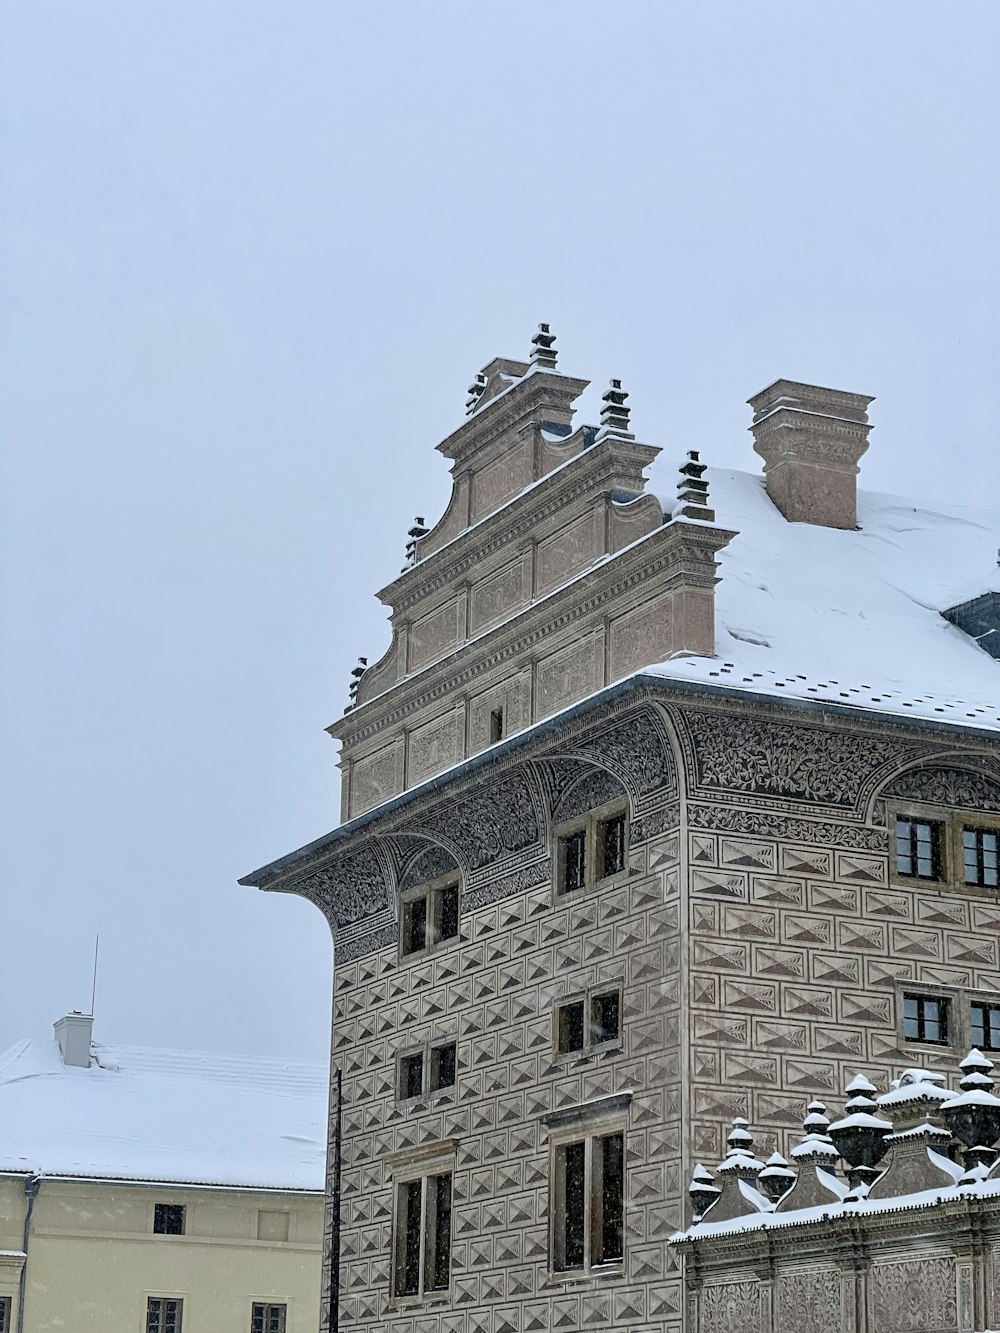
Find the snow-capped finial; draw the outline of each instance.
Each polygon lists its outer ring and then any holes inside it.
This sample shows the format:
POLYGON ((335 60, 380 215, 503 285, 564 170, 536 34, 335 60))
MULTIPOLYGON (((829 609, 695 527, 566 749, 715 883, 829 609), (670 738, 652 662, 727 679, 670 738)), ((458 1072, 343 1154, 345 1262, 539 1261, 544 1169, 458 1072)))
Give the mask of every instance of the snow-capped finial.
POLYGON ((555 369, 557 362, 557 353, 554 347, 555 335, 550 332, 550 327, 548 323, 539 323, 538 331, 532 339, 532 350, 530 358, 530 366, 548 369, 555 369))
POLYGON ((994 1081, 990 1074, 994 1064, 977 1048, 973 1048, 959 1065, 964 1075, 960 1082, 961 1093, 942 1103, 941 1111, 952 1135, 964 1145, 963 1157, 966 1173, 962 1183, 974 1183, 978 1167, 991 1167, 998 1155, 994 1147, 1000 1135, 1000 1098, 993 1094, 994 1081))
POLYGON ((362 678, 367 668, 367 657, 358 657, 356 666, 351 671, 351 680, 349 688, 349 705, 344 709, 345 713, 352 711, 356 705, 358 689, 362 678))
POLYGON ((696 1223, 700 1221, 708 1210, 718 1199, 721 1193, 720 1188, 715 1185, 711 1173, 700 1163, 696 1163, 692 1173, 692 1178, 688 1193, 692 1203, 692 1220, 696 1223))
POLYGON ((487 377, 485 372, 480 371, 468 388, 468 396, 466 402, 466 415, 471 415, 476 409, 487 386, 487 377))
POLYGON ((707 466, 700 462, 698 451, 691 450, 679 470, 679 480, 677 486, 677 506, 673 517, 681 516, 714 523, 716 513, 708 505, 708 482, 702 478, 707 466))
POLYGON ((625 404, 629 392, 623 390, 620 379, 612 378, 609 383, 609 387, 602 396, 603 405, 600 413, 601 433, 631 437, 629 430, 630 410, 625 404))
POLYGON ((406 565, 403 572, 417 563, 417 550, 419 541, 430 530, 425 526, 424 517, 417 516, 407 534, 408 538, 406 546, 406 565))

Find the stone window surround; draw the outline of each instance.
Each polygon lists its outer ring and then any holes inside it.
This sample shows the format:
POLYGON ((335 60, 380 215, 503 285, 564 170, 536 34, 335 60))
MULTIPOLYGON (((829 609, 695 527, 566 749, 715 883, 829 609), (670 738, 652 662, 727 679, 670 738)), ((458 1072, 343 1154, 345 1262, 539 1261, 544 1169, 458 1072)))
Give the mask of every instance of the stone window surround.
POLYGON ((976 987, 957 987, 898 978, 894 987, 897 1019, 896 1031, 901 1059, 909 1052, 913 1055, 926 1053, 926 1065, 934 1069, 936 1060, 961 1060, 972 1046, 971 1027, 971 1006, 977 1003, 1000 1007, 1000 994, 976 987), (906 1039, 903 1035, 903 995, 912 995, 944 999, 948 1005, 947 1026, 948 1040, 943 1042, 906 1039))
POLYGON ((147 1293, 145 1329, 149 1333, 182 1333, 184 1309, 184 1297, 173 1293, 155 1293, 147 1293), (165 1306, 171 1302, 174 1306, 175 1323, 168 1325, 169 1311, 165 1306), (161 1308, 154 1312, 153 1302, 159 1303, 161 1308), (157 1321, 152 1322, 155 1312, 157 1321))
POLYGON ((923 802, 898 800, 890 801, 888 808, 889 862, 889 882, 898 887, 912 887, 934 888, 994 899, 1000 898, 1000 891, 994 887, 965 883, 962 830, 969 828, 1000 832, 1000 813, 993 815, 923 802), (933 879, 899 874, 896 868, 895 833, 897 817, 941 825, 940 854, 940 877, 933 879))
POLYGON ((399 893, 397 905, 398 945, 398 960, 401 965, 423 958, 461 939, 461 916, 462 894, 461 875, 456 871, 451 871, 399 893), (438 939, 433 937, 432 926, 433 912, 429 909, 435 893, 454 886, 458 892, 457 922, 458 928, 456 935, 438 939), (403 906, 425 896, 428 901, 425 942, 422 948, 404 952, 403 906))
POLYGON ((542 1289, 589 1284, 604 1279, 623 1279, 626 1273, 627 1243, 628 1230, 624 1214, 627 1213, 628 1185, 627 1123, 631 1094, 625 1093, 600 1098, 592 1102, 565 1108, 541 1118, 548 1131, 548 1246, 547 1275, 541 1285, 542 1289), (555 1248, 555 1231, 558 1215, 554 1194, 556 1183, 556 1158, 558 1150, 570 1143, 585 1141, 614 1134, 621 1134, 623 1147, 623 1254, 621 1260, 591 1269, 558 1270, 554 1268, 555 1248))
POLYGON ((397 1051, 395 1063, 396 1069, 396 1103, 401 1106, 410 1107, 435 1099, 444 1094, 453 1093, 457 1085, 458 1069, 458 1038, 452 1037, 413 1044, 397 1051), (429 1084, 432 1065, 433 1053, 449 1046, 455 1048, 455 1082, 435 1089, 430 1089, 429 1084), (420 1093, 409 1097, 400 1096, 401 1080, 401 1068, 403 1060, 412 1055, 422 1055, 422 1088, 420 1093))
POLYGON ((588 1062, 595 1056, 603 1054, 616 1054, 624 1050, 623 995, 623 985, 620 980, 601 983, 596 983, 590 987, 571 990, 554 998, 552 1013, 552 1049, 555 1056, 564 1058, 569 1063, 588 1062), (617 993, 619 1004, 619 1036, 593 1045, 589 1039, 591 1001, 599 996, 617 993), (559 1014, 562 1007, 582 1001, 584 1008, 584 1025, 588 1034, 581 1049, 563 1052, 559 1046, 559 1014))
POLYGON ((553 904, 559 906, 577 900, 598 888, 605 889, 627 877, 629 870, 628 862, 630 846, 631 818, 628 799, 621 797, 589 811, 585 814, 554 826, 552 836, 555 852, 553 856, 553 904), (619 815, 625 815, 624 850, 624 864, 623 869, 608 876, 597 877, 595 873, 599 849, 599 831, 601 826, 619 815), (563 889, 565 866, 564 852, 565 840, 573 834, 586 831, 585 875, 584 884, 578 888, 570 890, 563 889))
MULTIPOLYGON (((393 1313, 422 1306, 451 1303, 452 1293, 453 1264, 449 1265, 449 1287, 408 1295, 396 1292, 398 1249, 401 1239, 399 1232, 399 1187, 415 1181, 450 1173, 452 1181, 452 1245, 454 1241, 455 1183, 458 1140, 450 1139, 428 1144, 385 1157, 387 1179, 391 1182, 393 1203, 390 1248, 390 1283, 387 1310, 393 1313)), ((426 1232, 422 1225, 422 1247, 426 1245, 426 1232)))

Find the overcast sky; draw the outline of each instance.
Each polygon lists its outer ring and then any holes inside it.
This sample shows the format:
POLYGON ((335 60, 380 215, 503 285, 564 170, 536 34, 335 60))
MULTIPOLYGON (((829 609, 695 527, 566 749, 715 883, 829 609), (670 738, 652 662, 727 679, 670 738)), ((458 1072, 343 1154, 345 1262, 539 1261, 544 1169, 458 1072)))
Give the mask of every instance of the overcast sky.
POLYGON ((448 497, 448 468, 432 446, 462 420, 466 385, 493 354, 526 356, 538 320, 552 322, 565 370, 593 379, 582 419, 596 420, 597 396, 612 374, 630 390, 636 433, 675 456, 695 446, 711 464, 757 469, 744 399, 780 375, 877 395, 863 485, 997 504, 1000 6, 995 1, 850 3, 562 0, 519 2, 172 0, 7 0, 0 33, 0 180, 3 680, 0 1049, 89 1001, 94 934, 102 935, 95 1036, 109 1042, 231 1049, 322 1060, 328 1051, 331 946, 324 920, 308 903, 236 887, 237 877, 325 832, 338 821, 337 749, 322 729, 341 713, 355 656, 378 657, 389 638, 374 592, 398 572, 412 516, 438 517, 448 497))

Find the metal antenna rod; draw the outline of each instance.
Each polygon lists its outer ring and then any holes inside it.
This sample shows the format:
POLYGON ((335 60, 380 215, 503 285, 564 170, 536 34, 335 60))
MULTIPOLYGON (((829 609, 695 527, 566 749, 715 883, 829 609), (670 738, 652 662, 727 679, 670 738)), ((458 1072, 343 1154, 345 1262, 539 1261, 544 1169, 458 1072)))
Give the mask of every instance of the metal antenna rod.
POLYGON ((95 941, 95 950, 93 972, 92 999, 90 1014, 93 1018, 95 1006, 98 966, 99 940, 99 933, 96 934, 95 941))

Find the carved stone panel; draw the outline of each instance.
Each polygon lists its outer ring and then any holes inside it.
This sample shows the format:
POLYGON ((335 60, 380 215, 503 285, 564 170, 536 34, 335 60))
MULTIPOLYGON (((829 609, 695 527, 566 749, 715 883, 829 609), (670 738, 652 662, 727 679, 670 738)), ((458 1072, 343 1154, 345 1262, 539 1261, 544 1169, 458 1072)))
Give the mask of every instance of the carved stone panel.
POLYGON ((538 663, 536 675, 536 718, 543 718, 599 688, 601 680, 596 641, 592 635, 543 659, 538 663))
POLYGON ((415 729, 409 736, 407 767, 408 786, 415 785, 427 777, 461 760, 464 750, 463 717, 461 710, 454 710, 415 729))
POLYGON ((640 668, 666 659, 672 650, 672 605, 670 596, 662 596, 612 620, 610 627, 610 662, 609 681, 615 681, 640 668))
POLYGON ((893 780, 886 788, 883 794, 897 799, 919 801, 971 810, 1000 812, 1000 773, 993 777, 951 767, 923 767, 908 772, 893 780))
POLYGON ((426 663, 443 655, 457 645, 462 631, 459 621, 459 602, 457 598, 416 621, 408 628, 408 671, 414 671, 426 663))
POLYGON ((873 1264, 868 1278, 871 1306, 871 1327, 885 1333, 958 1333, 957 1287, 955 1259, 928 1257, 912 1261, 873 1264))
POLYGON ((594 539, 594 520, 591 512, 587 511, 572 522, 539 543, 536 555, 536 596, 560 585, 591 563, 597 554, 594 539))
POLYGON ((522 601, 522 560, 518 559, 473 585, 471 596, 470 619, 470 632, 476 633, 504 618, 522 601))
POLYGON ((699 1333, 756 1333, 760 1326, 760 1313, 761 1299, 760 1284, 755 1280, 751 1280, 706 1285, 701 1291, 699 1333))
POLYGON ((350 816, 356 816, 371 808, 401 790, 403 782, 403 750, 401 742, 396 741, 380 750, 356 761, 350 769, 350 816))
POLYGON ((835 1270, 804 1269, 781 1274, 777 1280, 775 1333, 840 1333, 841 1322, 841 1289, 840 1274, 835 1270))

